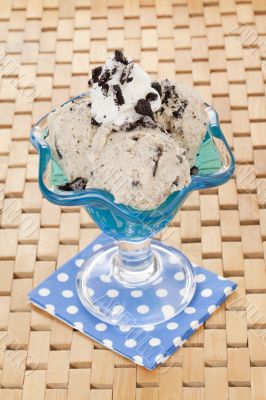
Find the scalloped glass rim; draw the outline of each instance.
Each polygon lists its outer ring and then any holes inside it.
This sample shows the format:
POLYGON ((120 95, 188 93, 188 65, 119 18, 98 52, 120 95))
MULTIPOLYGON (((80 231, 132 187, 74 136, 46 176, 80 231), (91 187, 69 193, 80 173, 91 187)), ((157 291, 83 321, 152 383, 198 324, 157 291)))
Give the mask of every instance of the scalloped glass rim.
MULTIPOLYGON (((98 205, 103 203, 113 209, 120 215, 133 220, 137 217, 140 212, 142 213, 142 218, 148 217, 155 212, 159 212, 161 217, 169 215, 179 204, 183 202, 190 192, 196 190, 218 186, 228 181, 234 172, 235 166, 234 158, 230 148, 221 130, 217 112, 205 102, 207 112, 209 119, 208 129, 206 135, 212 141, 213 145, 220 157, 221 161, 221 166, 216 172, 193 175, 190 184, 182 190, 170 194, 166 200, 156 208, 148 210, 141 210, 122 204, 115 203, 113 195, 105 190, 99 189, 86 189, 73 192, 69 192, 60 190, 55 187, 47 187, 44 180, 44 176, 47 171, 48 165, 51 158, 51 152, 49 147, 43 137, 44 126, 49 113, 43 116, 33 127, 30 134, 30 139, 32 144, 39 153, 39 162, 38 179, 41 192, 50 202, 63 206, 78 206, 76 205, 87 206, 91 201, 98 205)), ((74 100, 81 99, 88 96, 88 93, 84 93, 68 100, 64 104, 74 100)))

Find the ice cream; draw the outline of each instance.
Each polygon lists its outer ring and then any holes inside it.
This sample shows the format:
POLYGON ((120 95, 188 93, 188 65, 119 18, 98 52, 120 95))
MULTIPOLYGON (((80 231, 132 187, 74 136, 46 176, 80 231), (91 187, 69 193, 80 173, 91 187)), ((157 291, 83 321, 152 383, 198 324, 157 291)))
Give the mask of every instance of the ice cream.
POLYGON ((100 187, 109 191, 114 195, 116 202, 133 205, 137 208, 145 208, 150 209, 159 204, 172 192, 184 187, 189 183, 190 179, 189 165, 183 154, 183 150, 177 145, 173 139, 168 137, 161 131, 148 128, 143 128, 128 132, 115 132, 106 137, 106 141, 103 146, 96 160, 95 167, 91 178, 88 182, 87 187, 100 187))
POLYGON ((191 168, 194 166, 198 150, 201 142, 206 132, 207 124, 207 117, 205 109, 206 107, 198 93, 178 82, 172 82, 168 80, 157 82, 155 84, 161 95, 161 102, 162 104, 160 110, 155 113, 155 119, 157 123, 177 140, 181 147, 185 149, 185 154, 191 168))
POLYGON ((68 180, 71 181, 78 177, 86 177, 91 173, 92 166, 86 159, 91 150, 91 138, 96 131, 98 129, 91 124, 91 113, 87 103, 76 103, 73 101, 60 107, 48 115, 48 135, 46 136, 46 140, 51 148, 53 157, 62 168, 68 180))
POLYGON ((163 202, 173 191, 181 190, 191 182, 191 171, 194 166, 199 146, 206 132, 207 118, 204 104, 198 95, 188 88, 178 83, 166 80, 152 82, 147 74, 131 60, 125 58, 121 52, 116 51, 103 66, 94 69, 89 83, 90 89, 83 101, 73 101, 60 107, 50 114, 48 118, 49 133, 46 139, 52 150, 53 157, 63 170, 68 180, 67 184, 59 188, 63 190, 79 190, 85 188, 98 188, 106 190, 113 194, 115 202, 125 204, 140 209, 153 209, 163 202))
POLYGON ((154 112, 159 110, 161 105, 160 97, 155 89, 151 85, 151 80, 147 73, 131 60, 127 59, 120 51, 115 51, 114 55, 108 59, 104 65, 96 68, 92 71, 92 77, 89 82, 91 86, 91 99, 92 103, 91 112, 93 119, 99 124, 112 124, 120 127, 125 124, 129 124, 138 121, 141 115, 148 115, 152 118, 154 112))

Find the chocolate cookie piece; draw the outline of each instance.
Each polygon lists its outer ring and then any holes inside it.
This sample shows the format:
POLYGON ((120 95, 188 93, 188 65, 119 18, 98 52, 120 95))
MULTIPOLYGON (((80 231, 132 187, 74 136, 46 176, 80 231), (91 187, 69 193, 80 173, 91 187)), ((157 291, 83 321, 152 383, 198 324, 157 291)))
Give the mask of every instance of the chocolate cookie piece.
POLYGON ((199 171, 198 167, 194 166, 190 169, 190 175, 197 175, 199 171))
POLYGON ((144 126, 143 120, 141 117, 140 119, 136 121, 125 126, 125 130, 128 132, 135 130, 136 128, 144 126))
POLYGON ((102 67, 100 66, 97 67, 92 70, 92 79, 93 83, 97 83, 102 72, 102 67))
POLYGON ((169 88, 165 90, 164 96, 162 100, 162 103, 168 105, 168 101, 171 97, 171 91, 169 88))
POLYGON ((95 126, 101 126, 101 124, 97 122, 94 118, 91 118, 91 124, 95 126))
POLYGON ((135 107, 135 111, 139 114, 146 116, 147 116, 153 119, 153 114, 150 103, 145 99, 139 99, 135 107))
POLYGON ((64 185, 60 185, 57 187, 61 190, 66 191, 75 191, 85 189, 87 182, 87 181, 85 178, 79 177, 75 179, 71 182, 68 182, 64 185))
POLYGON ((120 77, 120 82, 122 85, 126 82, 128 83, 132 81, 133 79, 133 77, 130 77, 130 75, 132 71, 133 65, 134 65, 133 62, 129 62, 124 68, 120 77))
POLYGON ((179 179, 177 176, 175 180, 173 183, 173 185, 177 186, 178 188, 179 183, 179 179))
POLYGON ((103 96, 107 96, 108 95, 109 87, 108 83, 104 83, 102 86, 102 93, 105 95, 103 96))
POLYGON ((159 94, 161 98, 162 93, 162 89, 160 83, 156 81, 154 81, 151 83, 151 87, 157 91, 159 94))
POLYGON ((98 80, 98 86, 100 86, 104 95, 107 96, 109 90, 109 86, 108 82, 112 77, 110 72, 108 69, 103 73, 101 74, 98 80))
POLYGON ((156 158, 154 160, 155 163, 153 169, 153 177, 155 177, 157 171, 158 165, 159 160, 162 154, 162 152, 163 152, 161 147, 158 147, 156 151, 156 158))
POLYGON ((186 108, 188 104, 188 101, 186 100, 182 101, 181 100, 181 105, 177 110, 173 111, 173 116, 176 118, 182 118, 183 115, 186 108))
POLYGON ((153 92, 151 92, 146 95, 146 100, 150 102, 150 101, 154 101, 157 100, 158 96, 159 95, 153 92))
POLYGON ((122 51, 118 50, 115 50, 114 57, 115 61, 119 62, 125 65, 129 64, 128 63, 128 61, 124 55, 122 51))
POLYGON ((140 181, 132 181, 132 186, 139 186, 140 185, 140 181))
POLYGON ((155 129, 157 128, 157 124, 148 117, 146 117, 144 116, 137 120, 137 121, 127 124, 124 125, 123 130, 127 131, 128 132, 132 131, 138 128, 146 128, 155 129))
POLYGON ((115 100, 116 105, 123 105, 125 103, 121 88, 120 87, 119 85, 114 85, 113 88, 115 100))

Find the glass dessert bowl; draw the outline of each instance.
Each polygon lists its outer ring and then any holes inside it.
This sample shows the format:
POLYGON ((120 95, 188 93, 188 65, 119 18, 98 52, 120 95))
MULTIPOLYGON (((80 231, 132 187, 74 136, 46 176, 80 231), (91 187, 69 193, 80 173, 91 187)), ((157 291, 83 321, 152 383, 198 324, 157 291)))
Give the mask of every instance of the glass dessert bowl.
MULTIPOLYGON (((164 229, 174 217, 191 191, 218 186, 226 182, 233 174, 235 165, 231 150, 221 130, 217 114, 213 108, 206 104, 206 110, 208 117, 208 129, 200 147, 196 162, 196 174, 192 175, 190 184, 182 190, 174 192, 159 206, 151 210, 141 210, 115 203, 111 193, 100 189, 84 189, 76 191, 66 191, 57 189, 67 183, 64 173, 52 158, 49 146, 44 139, 47 133, 47 114, 31 130, 31 141, 39 154, 39 164, 38 179, 40 189, 44 197, 53 203, 62 206, 83 206, 101 230, 101 231, 116 240, 106 246, 98 246, 91 257, 85 260, 77 276, 77 291, 82 303, 87 310, 101 320, 127 329, 127 327, 152 326, 170 319, 181 312, 190 302, 195 292, 196 284, 194 268, 188 258, 180 251, 151 239, 157 233, 164 229)), ((86 93, 69 100, 83 101, 88 97, 86 93)))

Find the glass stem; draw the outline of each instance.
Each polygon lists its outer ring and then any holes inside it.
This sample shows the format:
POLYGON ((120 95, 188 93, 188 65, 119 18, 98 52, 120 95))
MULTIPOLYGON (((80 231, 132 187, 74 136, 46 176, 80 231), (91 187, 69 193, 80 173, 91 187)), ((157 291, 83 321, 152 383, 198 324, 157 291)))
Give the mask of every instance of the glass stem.
POLYGON ((117 279, 128 285, 144 284, 149 279, 157 277, 158 268, 158 264, 156 258, 152 252, 151 243, 151 239, 147 239, 141 242, 136 242, 118 241, 118 250, 113 262, 114 267, 113 272, 116 278, 117 279))

